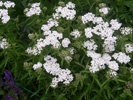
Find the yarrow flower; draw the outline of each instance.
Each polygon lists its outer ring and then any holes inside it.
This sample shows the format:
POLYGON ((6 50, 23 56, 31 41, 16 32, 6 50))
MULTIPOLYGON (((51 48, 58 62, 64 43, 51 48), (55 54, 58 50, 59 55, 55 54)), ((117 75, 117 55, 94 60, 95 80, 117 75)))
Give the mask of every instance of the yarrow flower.
POLYGON ((123 27, 120 29, 121 33, 121 34, 126 35, 128 35, 132 33, 133 32, 133 28, 127 27, 123 27))
POLYGON ((40 7, 40 3, 33 3, 32 5, 31 3, 31 8, 25 8, 24 13, 25 11, 26 16, 29 17, 35 15, 40 15, 41 11, 40 7))
POLYGON ((126 53, 132 53, 133 51, 133 44, 125 44, 125 47, 126 53))
POLYGON ((57 6, 56 13, 53 14, 53 17, 54 19, 65 18, 68 20, 73 20, 76 14, 76 11, 74 10, 75 6, 75 4, 71 2, 68 2, 65 7, 59 6, 58 8, 57 6))
POLYGON ((44 59, 46 61, 43 65, 43 66, 47 73, 49 73, 54 76, 55 76, 52 80, 51 87, 57 87, 57 86, 59 82, 64 82, 62 83, 66 85, 70 84, 70 83, 73 79, 73 77, 70 71, 71 70, 65 69, 61 69, 59 64, 57 63, 57 59, 52 57, 49 55, 47 56, 45 56, 44 59))
POLYGON ((15 7, 15 3, 10 1, 2 2, 2 1, 0 1, 0 5, 2 7, 4 4, 5 8, 0 9, 0 18, 1 18, 3 24, 6 24, 10 20, 10 16, 8 15, 8 10, 9 8, 14 8, 15 7), (5 9, 6 8, 6 9, 5 9))
POLYGON ((68 45, 72 42, 70 42, 69 38, 64 38, 62 41, 62 46, 65 47, 63 48, 68 47, 68 45))
POLYGON ((110 70, 106 73, 111 77, 116 77, 117 76, 117 72, 113 70, 110 70))
POLYGON ((15 3, 10 1, 7 1, 3 3, 4 5, 7 9, 12 7, 13 9, 15 7, 15 3))
POLYGON ((80 37, 81 34, 80 33, 78 30, 75 30, 71 32, 70 34, 72 37, 73 35, 75 39, 76 38, 80 37))
POLYGON ((42 67, 42 63, 38 62, 38 63, 33 65, 33 69, 35 70, 42 67))
MULTIPOLYGON (((115 51, 117 48, 117 43, 119 39, 119 36, 115 33, 120 32, 117 30, 122 30, 121 25, 122 27, 122 23, 119 23, 117 19, 111 19, 110 21, 106 21, 101 17, 97 16, 91 12, 89 12, 84 15, 80 17, 83 25, 84 29, 77 27, 71 31, 71 27, 68 34, 62 32, 64 32, 65 31, 60 31, 59 28, 64 28, 64 26, 59 26, 62 19, 71 20, 76 21, 74 20, 76 13, 75 9, 74 11, 75 6, 76 5, 70 2, 66 4, 66 5, 61 2, 63 5, 56 8, 52 18, 49 18, 41 27, 42 35, 43 36, 38 39, 37 38, 36 44, 32 47, 27 48, 26 52, 29 54, 38 55, 40 55, 43 50, 47 49, 47 47, 52 47, 52 50, 59 50, 53 55, 58 54, 57 57, 61 58, 61 60, 62 60, 70 64, 71 64, 70 61, 74 60, 73 57, 77 54, 78 56, 78 49, 82 50, 86 50, 86 54, 89 59, 89 62, 87 62, 87 66, 89 66, 88 70, 92 73, 95 73, 99 71, 104 69, 108 69, 107 74, 113 77, 117 76, 117 73, 120 68, 118 63, 122 64, 126 64, 130 62, 131 58, 123 52, 115 53, 115 51), (81 40, 76 39, 78 38, 81 39, 81 40), (88 25, 91 24, 91 26, 88 25), (85 33, 83 34, 80 33, 85 33), (75 55, 73 54, 76 53, 75 55)), ((67 69, 62 69, 59 63, 57 63, 57 59, 49 55, 45 56, 44 54, 44 59, 45 63, 42 63, 38 61, 38 63, 33 65, 33 69, 35 70, 42 67, 42 65, 46 72, 54 76, 51 83, 51 87, 57 87, 59 82, 60 82, 66 85, 70 84, 70 83, 73 79, 73 75, 72 75, 70 70, 66 68, 67 69)), ((106 15, 108 12, 110 8, 106 7, 103 3, 99 10, 102 14, 106 15)), ((127 54, 132 52, 132 46, 128 44, 125 44, 125 48, 127 54)), ((50 54, 54 54, 51 52, 47 53, 50 54)), ((61 66, 63 66, 62 62, 61 66)))
POLYGON ((85 42, 84 43, 83 45, 86 49, 87 47, 87 50, 93 51, 91 50, 95 51, 96 50, 98 46, 96 45, 94 40, 92 38, 89 42, 89 40, 85 42))
POLYGON ((9 42, 8 44, 7 39, 3 38, 4 39, 0 40, 0 49, 7 49, 9 46, 9 42))
POLYGON ((125 63, 123 64, 128 64, 126 63, 130 62, 131 58, 124 53, 122 52, 118 52, 120 53, 114 53, 112 56, 114 59, 118 61, 122 64, 125 63))

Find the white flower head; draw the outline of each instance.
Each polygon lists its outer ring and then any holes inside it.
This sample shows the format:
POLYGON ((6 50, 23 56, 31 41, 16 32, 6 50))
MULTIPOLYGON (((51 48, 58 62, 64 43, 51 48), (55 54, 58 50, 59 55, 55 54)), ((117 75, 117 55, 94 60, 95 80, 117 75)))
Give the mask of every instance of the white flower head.
POLYGON ((99 12, 102 14, 107 15, 110 9, 109 7, 103 7, 99 9, 99 12))
POLYGON ((112 19, 110 22, 111 27, 113 30, 117 30, 120 29, 120 28, 122 24, 123 23, 119 23, 116 19, 112 19))
POLYGON ((112 56, 114 59, 118 61, 122 64, 125 63, 123 64, 128 64, 126 63, 130 62, 131 58, 124 53, 122 52, 118 52, 120 53, 114 53, 112 56))
POLYGON ((121 33, 121 34, 126 35, 128 35, 132 33, 133 32, 133 28, 127 27, 123 27, 120 29, 121 33))
POLYGON ((64 38, 62 41, 62 45, 64 48, 69 47, 67 46, 71 43, 69 39, 69 38, 64 38))
POLYGON ((13 9, 15 7, 15 3, 10 1, 6 1, 5 3, 4 1, 4 5, 7 9, 12 7, 13 9))
POLYGON ((40 3, 33 3, 32 5, 31 3, 31 8, 25 8, 24 11, 27 17, 29 17, 35 15, 40 15, 41 11, 40 7, 40 3))
POLYGON ((7 49, 9 46, 9 42, 8 44, 7 39, 3 38, 4 39, 0 40, 0 49, 7 49))
POLYGON ((38 62, 38 63, 33 65, 33 69, 35 70, 42 67, 42 63, 38 62))
POLYGON ((126 44, 125 43, 125 47, 126 53, 132 53, 133 51, 133 44, 128 44, 130 43, 126 44))

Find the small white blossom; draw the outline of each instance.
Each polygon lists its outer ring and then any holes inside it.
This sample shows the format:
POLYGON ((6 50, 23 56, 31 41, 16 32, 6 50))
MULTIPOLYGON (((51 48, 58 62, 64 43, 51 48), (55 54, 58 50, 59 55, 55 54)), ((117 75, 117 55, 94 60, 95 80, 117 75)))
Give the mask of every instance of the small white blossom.
POLYGON ((0 7, 4 6, 3 5, 3 2, 1 0, 0 2, 0 7))
POLYGON ((49 27, 57 26, 55 27, 57 27, 59 22, 56 20, 52 18, 50 18, 47 22, 49 27))
POLYGON ((75 30, 71 32, 70 34, 72 37, 73 35, 75 39, 76 38, 80 37, 80 32, 77 30, 75 30))
POLYGON ((102 14, 107 15, 110 9, 109 7, 103 7, 99 9, 99 12, 102 14))
POLYGON ((132 53, 133 51, 133 44, 125 44, 125 47, 126 53, 132 53))
POLYGON ((51 86, 52 87, 57 87, 59 82, 64 82, 62 83, 66 85, 70 84, 70 83, 73 79, 73 77, 70 70, 66 69, 61 69, 59 64, 55 61, 57 61, 57 59, 52 57, 49 55, 47 56, 45 56, 44 59, 46 61, 43 65, 43 66, 47 73, 52 74, 50 75, 56 76, 52 79, 51 86))
POLYGON ((10 1, 6 1, 5 3, 4 1, 4 5, 7 9, 12 7, 13 9, 15 5, 15 3, 10 1))
POLYGON ((124 53, 122 52, 118 52, 120 53, 114 53, 112 56, 114 59, 118 61, 122 64, 125 63, 123 64, 128 64, 126 63, 130 62, 131 58, 124 53))
POLYGON ((86 38, 91 38, 93 35, 93 29, 89 27, 90 28, 85 28, 85 34, 86 38))
POLYGON ((71 9, 74 9, 75 8, 75 4, 71 2, 69 2, 66 4, 66 8, 67 7, 71 9))
POLYGON ((33 65, 33 69, 35 70, 42 67, 42 63, 38 62, 38 63, 33 65))
POLYGON ((111 27, 114 31, 115 30, 121 29, 120 28, 122 24, 117 21, 116 19, 112 19, 110 22, 111 27))
POLYGON ((68 20, 73 20, 76 14, 76 11, 74 10, 75 6, 76 5, 71 2, 67 3, 69 4, 65 4, 67 5, 64 7, 59 6, 56 10, 56 13, 53 14, 53 18, 58 19, 62 17, 62 18, 66 18, 68 20))
POLYGON ((111 77, 116 77, 117 76, 117 72, 113 70, 111 70, 106 73, 111 77))
POLYGON ((97 50, 97 47, 99 46, 96 45, 94 40, 92 38, 89 42, 89 40, 85 42, 84 42, 83 46, 86 48, 88 49, 86 50, 92 51, 93 49, 93 51, 97 50))
POLYGON ((118 71, 119 69, 118 63, 115 61, 111 61, 108 63, 108 67, 113 70, 118 71))
POLYGON ((64 48, 69 47, 67 46, 71 43, 69 39, 69 38, 64 38, 62 41, 62 45, 64 48))
POLYGON ((9 46, 9 42, 8 44, 7 39, 3 38, 4 39, 0 40, 0 49, 7 49, 9 46))
POLYGON ((121 34, 126 35, 131 34, 133 31, 133 29, 129 27, 123 27, 120 29, 121 33, 121 34))
POLYGON ((41 3, 33 3, 31 6, 31 8, 25 8, 24 11, 27 17, 29 17, 35 15, 40 15, 41 11, 40 6, 39 8, 40 4, 41 3))
POLYGON ((89 12, 87 13, 86 14, 82 16, 81 21, 82 19, 83 24, 85 24, 89 22, 94 20, 95 15, 93 13, 89 12))

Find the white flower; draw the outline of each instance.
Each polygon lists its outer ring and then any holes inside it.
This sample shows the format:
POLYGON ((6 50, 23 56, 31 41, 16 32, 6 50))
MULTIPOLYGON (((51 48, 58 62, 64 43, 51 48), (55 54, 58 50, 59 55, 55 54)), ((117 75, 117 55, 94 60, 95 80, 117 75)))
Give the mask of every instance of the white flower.
POLYGON ((64 48, 69 47, 67 46, 71 43, 69 39, 69 38, 64 38, 62 41, 62 45, 64 48))
POLYGON ((131 44, 125 44, 125 47, 126 53, 130 53, 133 52, 133 45, 131 44))
POLYGON ((24 11, 25 12, 27 17, 33 16, 34 15, 40 15, 41 11, 40 6, 39 8, 40 4, 41 3, 33 3, 31 6, 31 8, 25 8, 24 11))
POLYGON ((111 37, 107 37, 104 41, 103 48, 104 46, 105 52, 111 52, 115 50, 115 46, 117 38, 118 37, 113 36, 111 37))
POLYGON ((123 27, 120 29, 121 33, 121 34, 126 35, 131 34, 133 32, 133 28, 127 27, 123 27))
POLYGON ((75 8, 75 4, 71 2, 69 2, 66 4, 66 8, 67 7, 71 9, 74 9, 75 8))
POLYGON ((99 9, 99 12, 102 14, 107 15, 110 9, 109 7, 103 7, 99 9))
POLYGON ((49 27, 52 28, 50 27, 56 26, 57 27, 59 22, 56 20, 52 18, 50 18, 47 22, 49 27))
POLYGON ((59 64, 55 61, 57 61, 57 59, 52 57, 49 55, 47 56, 45 56, 44 59, 46 61, 43 65, 43 66, 47 73, 51 74, 51 75, 55 76, 52 80, 51 87, 57 87, 58 83, 61 82, 62 82, 66 85, 70 84, 70 83, 73 79, 73 77, 70 70, 66 69, 61 69, 59 64))
POLYGON ((106 64, 108 64, 112 58, 111 57, 109 54, 105 53, 104 53, 102 57, 104 60, 106 64))
POLYGON ((90 38, 94 35, 92 35, 93 31, 93 29, 89 27, 87 28, 85 28, 85 34, 86 38, 90 38))
POLYGON ((111 61, 108 63, 108 67, 113 70, 118 71, 119 69, 118 63, 115 62, 117 61, 111 61))
POLYGON ((32 47, 34 48, 28 47, 26 50, 27 53, 33 55, 38 55, 42 52, 36 47, 32 47))
POLYGON ((120 28, 122 24, 117 21, 116 19, 112 19, 110 22, 111 27, 114 31, 115 30, 121 29, 120 28))
POLYGON ((54 77, 52 80, 52 81, 50 86, 54 88, 56 88, 58 85, 58 81, 59 83, 58 78, 54 77))
POLYGON ((13 9, 15 5, 15 3, 10 1, 6 1, 5 3, 4 1, 4 5, 7 9, 12 7, 13 9))
POLYGON ((70 34, 72 37, 73 35, 75 39, 76 38, 80 37, 80 32, 77 30, 75 30, 71 32, 70 34))
POLYGON ((83 14, 81 21, 82 19, 83 24, 85 24, 89 22, 94 20, 95 15, 93 13, 89 12, 87 13, 84 15, 83 14))
POLYGON ((4 16, 2 16, 1 20, 2 18, 2 23, 4 24, 8 22, 10 20, 10 16, 6 15, 4 16))
POLYGON ((111 77, 116 77, 117 76, 117 72, 113 70, 110 70, 106 73, 111 77))
POLYGON ((102 24, 104 22, 102 17, 94 17, 93 24, 102 24))
POLYGON ((8 44, 7 39, 3 38, 0 42, 0 49, 7 49, 9 46, 9 42, 8 44))
POLYGON ((118 52, 120 53, 114 53, 112 56, 114 59, 118 61, 122 64, 122 63, 127 64, 129 61, 130 63, 131 58, 124 53, 122 52, 118 52))
POLYGON ((33 65, 33 69, 35 70, 42 67, 42 63, 38 62, 38 63, 33 65))
POLYGON ((89 42, 89 40, 85 42, 84 42, 83 46, 86 48, 88 48, 86 49, 90 51, 93 50, 94 51, 95 49, 96 51, 98 46, 96 45, 94 40, 92 38, 89 42))
POLYGON ((3 2, 1 0, 0 2, 0 7, 4 6, 3 5, 3 2))
POLYGON ((66 56, 65 59, 67 61, 71 61, 72 59, 72 57, 68 56, 66 56))
POLYGON ((54 18, 57 19, 62 18, 60 17, 65 18, 67 18, 65 19, 70 20, 74 19, 74 18, 76 14, 76 11, 72 8, 75 8, 75 4, 74 4, 70 2, 68 4, 67 3, 65 7, 63 7, 59 6, 56 10, 56 13, 54 14, 53 15, 54 18))

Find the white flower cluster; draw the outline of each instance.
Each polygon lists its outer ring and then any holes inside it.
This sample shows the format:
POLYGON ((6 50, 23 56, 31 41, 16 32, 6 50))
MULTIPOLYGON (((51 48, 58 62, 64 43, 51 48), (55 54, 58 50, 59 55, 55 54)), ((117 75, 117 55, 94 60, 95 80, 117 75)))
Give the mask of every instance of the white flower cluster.
POLYGON ((110 9, 111 8, 105 7, 103 7, 99 9, 99 12, 102 14, 107 15, 110 9))
POLYGON ((64 38, 62 41, 62 45, 64 48, 69 47, 67 46, 71 43, 69 39, 69 38, 64 38))
POLYGON ((103 46, 105 50, 105 52, 110 52, 115 51, 115 46, 117 38, 118 37, 110 36, 112 37, 107 37, 104 42, 103 46))
POLYGON ((83 24, 85 24, 91 22, 96 25, 92 28, 90 27, 85 28, 84 30, 86 38, 93 38, 93 34, 95 34, 101 37, 101 39, 105 40, 104 41, 103 45, 105 52, 110 52, 115 51, 115 46, 117 38, 118 37, 113 36, 114 32, 119 29, 120 29, 120 28, 122 24, 121 23, 117 23, 119 22, 115 19, 115 20, 113 19, 109 22, 111 23, 105 22, 103 21, 102 17, 94 17, 96 16, 92 13, 88 12, 87 14, 83 15, 81 21, 82 19, 83 24), (96 18, 97 20, 97 21, 95 20, 96 18))
MULTIPOLYGON (((89 68, 90 72, 94 73, 98 71, 100 71, 100 69, 105 69, 107 65, 109 69, 108 74, 112 76, 116 76, 117 74, 118 69, 119 71, 119 66, 117 62, 112 59, 113 58, 122 64, 124 63, 125 64, 129 62, 131 58, 124 53, 120 52, 118 53, 114 53, 112 56, 112 52, 115 51, 115 46, 117 42, 117 38, 118 37, 114 36, 115 31, 119 30, 122 24, 120 23, 115 19, 113 19, 109 22, 105 22, 102 18, 103 17, 96 17, 94 13, 89 12, 84 15, 83 15, 81 19, 83 23, 84 24, 88 24, 86 23, 92 22, 94 25, 94 27, 88 27, 84 29, 85 35, 89 40, 88 39, 85 43, 84 41, 83 47, 87 48, 87 56, 91 58, 92 59, 90 63, 90 67, 89 68), (101 37, 101 40, 103 40, 103 45, 102 43, 103 49, 105 53, 101 55, 100 53, 96 53, 95 51, 96 51, 98 46, 96 45, 94 40, 92 39, 94 34, 101 37)), ((132 52, 132 46, 128 44, 126 45, 125 45, 127 53, 128 52, 132 52)), ((126 33, 131 33, 131 29, 128 28, 127 32, 126 33)), ((125 29, 121 28, 122 31, 124 31, 123 34, 125 31, 123 30, 125 29)), ((105 14, 107 14, 106 12, 105 14)))
POLYGON ((126 44, 125 43, 125 47, 126 53, 132 53, 133 51, 133 44, 128 44, 130 43, 126 44))
POLYGON ((133 29, 129 27, 123 27, 120 29, 121 33, 121 34, 126 35, 131 34, 133 31, 133 29))
POLYGON ((100 71, 100 69, 105 69, 107 64, 108 66, 108 68, 113 71, 115 71, 119 70, 119 66, 117 62, 115 61, 111 61, 111 59, 112 59, 110 55, 106 53, 102 55, 99 53, 97 53, 93 51, 87 51, 87 56, 92 58, 91 65, 89 68, 90 72, 94 73, 98 71, 100 71))
MULTIPOLYGON (((115 19, 110 20, 110 22, 105 22, 102 17, 98 17, 94 14, 90 12, 87 13, 81 17, 83 24, 85 24, 90 23, 94 25, 90 27, 87 26, 84 30, 86 41, 81 41, 83 42, 82 46, 87 49, 87 56, 91 59, 89 68, 90 72, 94 73, 101 70, 102 69, 108 68, 109 69, 107 73, 111 76, 116 76, 119 69, 119 67, 118 62, 126 64, 132 59, 124 53, 123 52, 113 53, 115 52, 115 48, 117 44, 117 38, 115 34, 117 30, 121 29, 122 32, 126 28, 122 29, 121 26, 122 24, 120 23, 115 19), (97 50, 99 43, 101 47, 99 47, 103 49, 101 50, 102 54, 101 53, 97 53, 98 50, 97 50), (93 40, 97 40, 94 36, 98 37, 102 40, 98 43, 93 40), (102 45, 100 44, 103 43, 102 45)), ((74 10, 75 6, 76 5, 70 2, 69 3, 64 6, 65 7, 60 6, 56 8, 56 13, 53 14, 53 18, 48 19, 47 24, 43 24, 41 28, 43 32, 43 37, 38 39, 34 47, 28 47, 26 51, 28 54, 39 55, 43 49, 44 48, 49 45, 56 49, 60 49, 60 45, 61 46, 63 47, 59 56, 60 57, 69 62, 70 61, 72 60, 72 57, 74 53, 75 48, 70 48, 70 44, 72 41, 68 38, 67 37, 63 38, 63 34, 56 31, 54 29, 59 26, 59 18, 66 18, 67 20, 71 20, 75 17, 76 11, 74 10), (63 50, 66 49, 68 50, 63 50)), ((68 84, 73 80, 73 76, 71 74, 70 70, 66 69, 61 69, 59 64, 57 63, 57 59, 52 57, 49 55, 44 57, 44 61, 46 61, 43 65, 43 66, 47 73, 49 73, 54 76, 55 76, 52 80, 51 87, 55 87, 57 86, 59 82, 64 82, 62 83, 66 85, 68 84)), ((71 35, 74 39, 80 37, 81 35, 78 29, 74 29, 70 34, 67 35, 71 35)), ((133 52, 132 46, 128 44, 125 45, 126 50, 127 54, 133 52)), ((38 68, 42 67, 42 65, 39 61, 37 64, 34 64, 33 69, 35 70, 38 68)), ((101 7, 101 11, 103 14, 107 14, 107 8, 104 12, 101 7)), ((126 33, 122 33, 125 34, 129 33, 129 31, 126 33)))
POLYGON ((107 8, 105 3, 100 3, 99 5, 100 9, 99 7, 99 13, 100 11, 101 15, 107 15, 110 9, 108 6, 107 8))
POLYGON ((84 42, 83 46, 86 48, 87 48, 88 51, 92 51, 93 49, 93 51, 97 50, 97 47, 99 46, 96 45, 94 40, 92 38, 89 42, 89 40, 85 42, 84 42))
POLYGON ((41 62, 37 62, 39 63, 33 65, 33 69, 35 70, 42 67, 42 63, 41 62))
POLYGON ((114 59, 118 61, 122 64, 125 63, 123 64, 128 64, 126 63, 130 62, 131 58, 124 53, 122 52, 118 52, 120 53, 114 53, 112 56, 114 59))
POLYGON ((80 37, 81 34, 80 33, 78 30, 75 30, 71 32, 70 34, 72 37, 73 35, 75 39, 76 38, 80 37))
POLYGON ((8 44, 7 39, 3 38, 4 39, 0 40, 0 49, 7 49, 9 46, 9 42, 8 44))
POLYGON ((122 24, 120 23, 118 23, 117 19, 112 19, 110 23, 111 27, 113 30, 117 30, 120 29, 120 28, 122 24))
POLYGON ((58 33, 57 31, 49 31, 49 34, 45 36, 45 39, 42 38, 38 39, 36 44, 33 48, 29 47, 27 48, 26 52, 29 54, 37 55, 40 54, 44 47, 49 46, 47 45, 51 45, 55 48, 59 48, 59 47, 61 44, 59 40, 62 39, 62 33, 58 33))
POLYGON ((116 77, 117 76, 117 72, 112 70, 110 70, 106 73, 111 77, 116 77))
POLYGON ((68 2, 65 7, 59 6, 58 8, 57 6, 56 13, 53 14, 53 18, 57 19, 62 18, 67 18, 65 19, 70 20, 74 19, 75 15, 76 15, 76 11, 74 10, 75 6, 75 4, 71 2, 68 2))
POLYGON ((49 73, 54 76, 55 76, 52 80, 51 87, 57 87, 59 82, 64 82, 62 83, 66 85, 70 84, 70 83, 73 79, 73 77, 70 70, 66 69, 61 69, 59 64, 57 63, 57 59, 52 57, 49 55, 47 56, 45 56, 44 59, 46 61, 43 65, 43 66, 47 73, 49 73))
MULTIPOLYGON (((43 49, 45 47, 49 45, 53 46, 54 48, 58 48, 62 45, 64 48, 68 47, 68 45, 72 42, 68 39, 70 38, 67 38, 61 39, 63 38, 63 34, 61 33, 56 32, 58 31, 51 31, 52 26, 53 27, 57 27, 59 24, 58 20, 55 18, 50 18, 49 20, 48 18, 47 24, 43 24, 41 28, 42 32, 43 30, 43 35, 45 36, 44 40, 43 38, 38 39, 36 45, 33 47, 28 47, 26 51, 28 54, 39 55, 43 49), (62 39, 62 42, 60 42, 61 40, 62 39)), ((74 10, 73 8, 75 7, 73 3, 69 2, 70 3, 66 4, 66 6, 68 10, 68 11, 73 12, 74 10)), ((79 35, 78 31, 74 31, 77 32, 73 34, 75 35, 73 36, 78 37, 79 35)), ((39 6, 38 2, 37 5, 35 2, 34 6, 32 5, 33 7, 37 7, 35 6, 38 5, 39 6)), ((66 15, 66 18, 70 19, 69 18, 67 18, 71 16, 66 15)), ((74 18, 75 13, 74 15, 72 15, 74 18)), ((66 14, 68 14, 67 11, 66 14)), ((68 59, 68 57, 65 58, 68 59)), ((62 12, 64 12, 63 10, 62 12)))
POLYGON ((10 16, 8 15, 8 10, 9 8, 14 8, 15 4, 14 2, 11 2, 11 1, 2 2, 2 1, 0 1, 0 7, 5 6, 5 8, 2 9, 0 9, 0 18, 1 18, 3 24, 6 24, 10 20, 10 16), (5 9, 6 8, 6 9, 5 9))
POLYGON ((35 15, 40 15, 41 11, 40 7, 40 3, 33 3, 32 5, 31 3, 31 8, 25 8, 24 11, 27 17, 29 17, 35 15))

